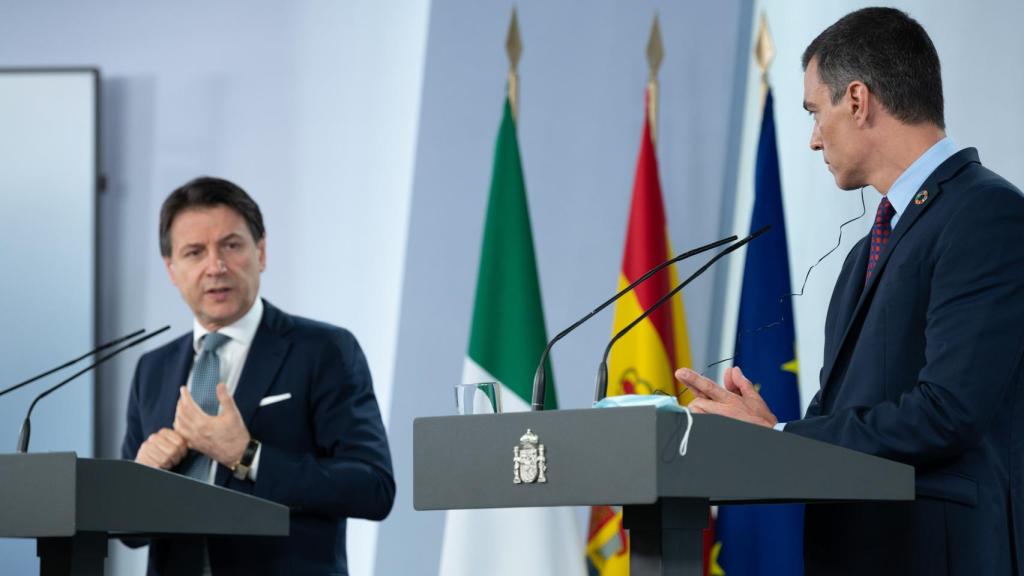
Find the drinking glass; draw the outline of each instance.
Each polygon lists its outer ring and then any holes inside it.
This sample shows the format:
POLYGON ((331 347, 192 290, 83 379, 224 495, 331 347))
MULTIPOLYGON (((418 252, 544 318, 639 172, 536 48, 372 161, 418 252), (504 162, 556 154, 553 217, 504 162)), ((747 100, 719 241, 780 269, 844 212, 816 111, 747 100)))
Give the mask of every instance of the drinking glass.
POLYGON ((497 382, 483 382, 479 383, 461 384, 455 385, 456 406, 457 414, 462 415, 491 414, 502 413, 502 407, 500 387, 497 382))

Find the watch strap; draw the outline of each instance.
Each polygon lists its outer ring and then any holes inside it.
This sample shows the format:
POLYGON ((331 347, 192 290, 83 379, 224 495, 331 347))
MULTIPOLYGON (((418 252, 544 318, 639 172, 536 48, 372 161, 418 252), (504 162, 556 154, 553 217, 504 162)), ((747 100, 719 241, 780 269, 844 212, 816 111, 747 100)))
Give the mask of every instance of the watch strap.
POLYGON ((232 468, 233 474, 236 479, 243 480, 247 480, 254 460, 260 446, 260 442, 251 437, 240 459, 232 468))

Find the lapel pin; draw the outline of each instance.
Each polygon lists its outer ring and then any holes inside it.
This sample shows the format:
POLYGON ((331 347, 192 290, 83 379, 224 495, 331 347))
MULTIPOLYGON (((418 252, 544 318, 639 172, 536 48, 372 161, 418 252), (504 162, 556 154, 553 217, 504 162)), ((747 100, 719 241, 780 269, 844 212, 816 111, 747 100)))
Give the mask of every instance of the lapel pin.
POLYGON ((925 203, 928 199, 928 193, 927 189, 922 189, 914 198, 914 205, 921 205, 925 203))

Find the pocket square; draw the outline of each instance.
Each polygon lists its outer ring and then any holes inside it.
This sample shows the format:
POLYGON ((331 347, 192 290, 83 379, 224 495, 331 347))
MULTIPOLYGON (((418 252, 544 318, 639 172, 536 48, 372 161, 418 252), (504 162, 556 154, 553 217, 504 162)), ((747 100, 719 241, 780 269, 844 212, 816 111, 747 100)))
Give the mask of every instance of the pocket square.
POLYGON ((268 396, 264 398, 260 401, 259 406, 262 407, 266 406, 287 400, 291 398, 291 393, 285 393, 276 395, 268 396))

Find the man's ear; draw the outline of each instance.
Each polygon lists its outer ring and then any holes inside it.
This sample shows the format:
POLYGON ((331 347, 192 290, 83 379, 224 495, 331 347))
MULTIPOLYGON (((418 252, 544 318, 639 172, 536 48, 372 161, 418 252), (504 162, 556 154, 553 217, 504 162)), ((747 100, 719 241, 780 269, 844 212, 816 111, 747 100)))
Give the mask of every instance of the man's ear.
POLYGON ((266 237, 264 236, 257 244, 258 256, 260 267, 261 272, 265 270, 266 264, 266 237))
POLYGON ((178 286, 177 285, 175 274, 172 261, 170 257, 164 257, 163 260, 170 280, 174 286, 178 286))
POLYGON ((859 126, 863 126, 867 124, 870 119, 870 108, 872 97, 870 90, 867 85, 860 81, 853 81, 847 86, 846 97, 846 101, 848 105, 848 110, 855 123, 859 126))

